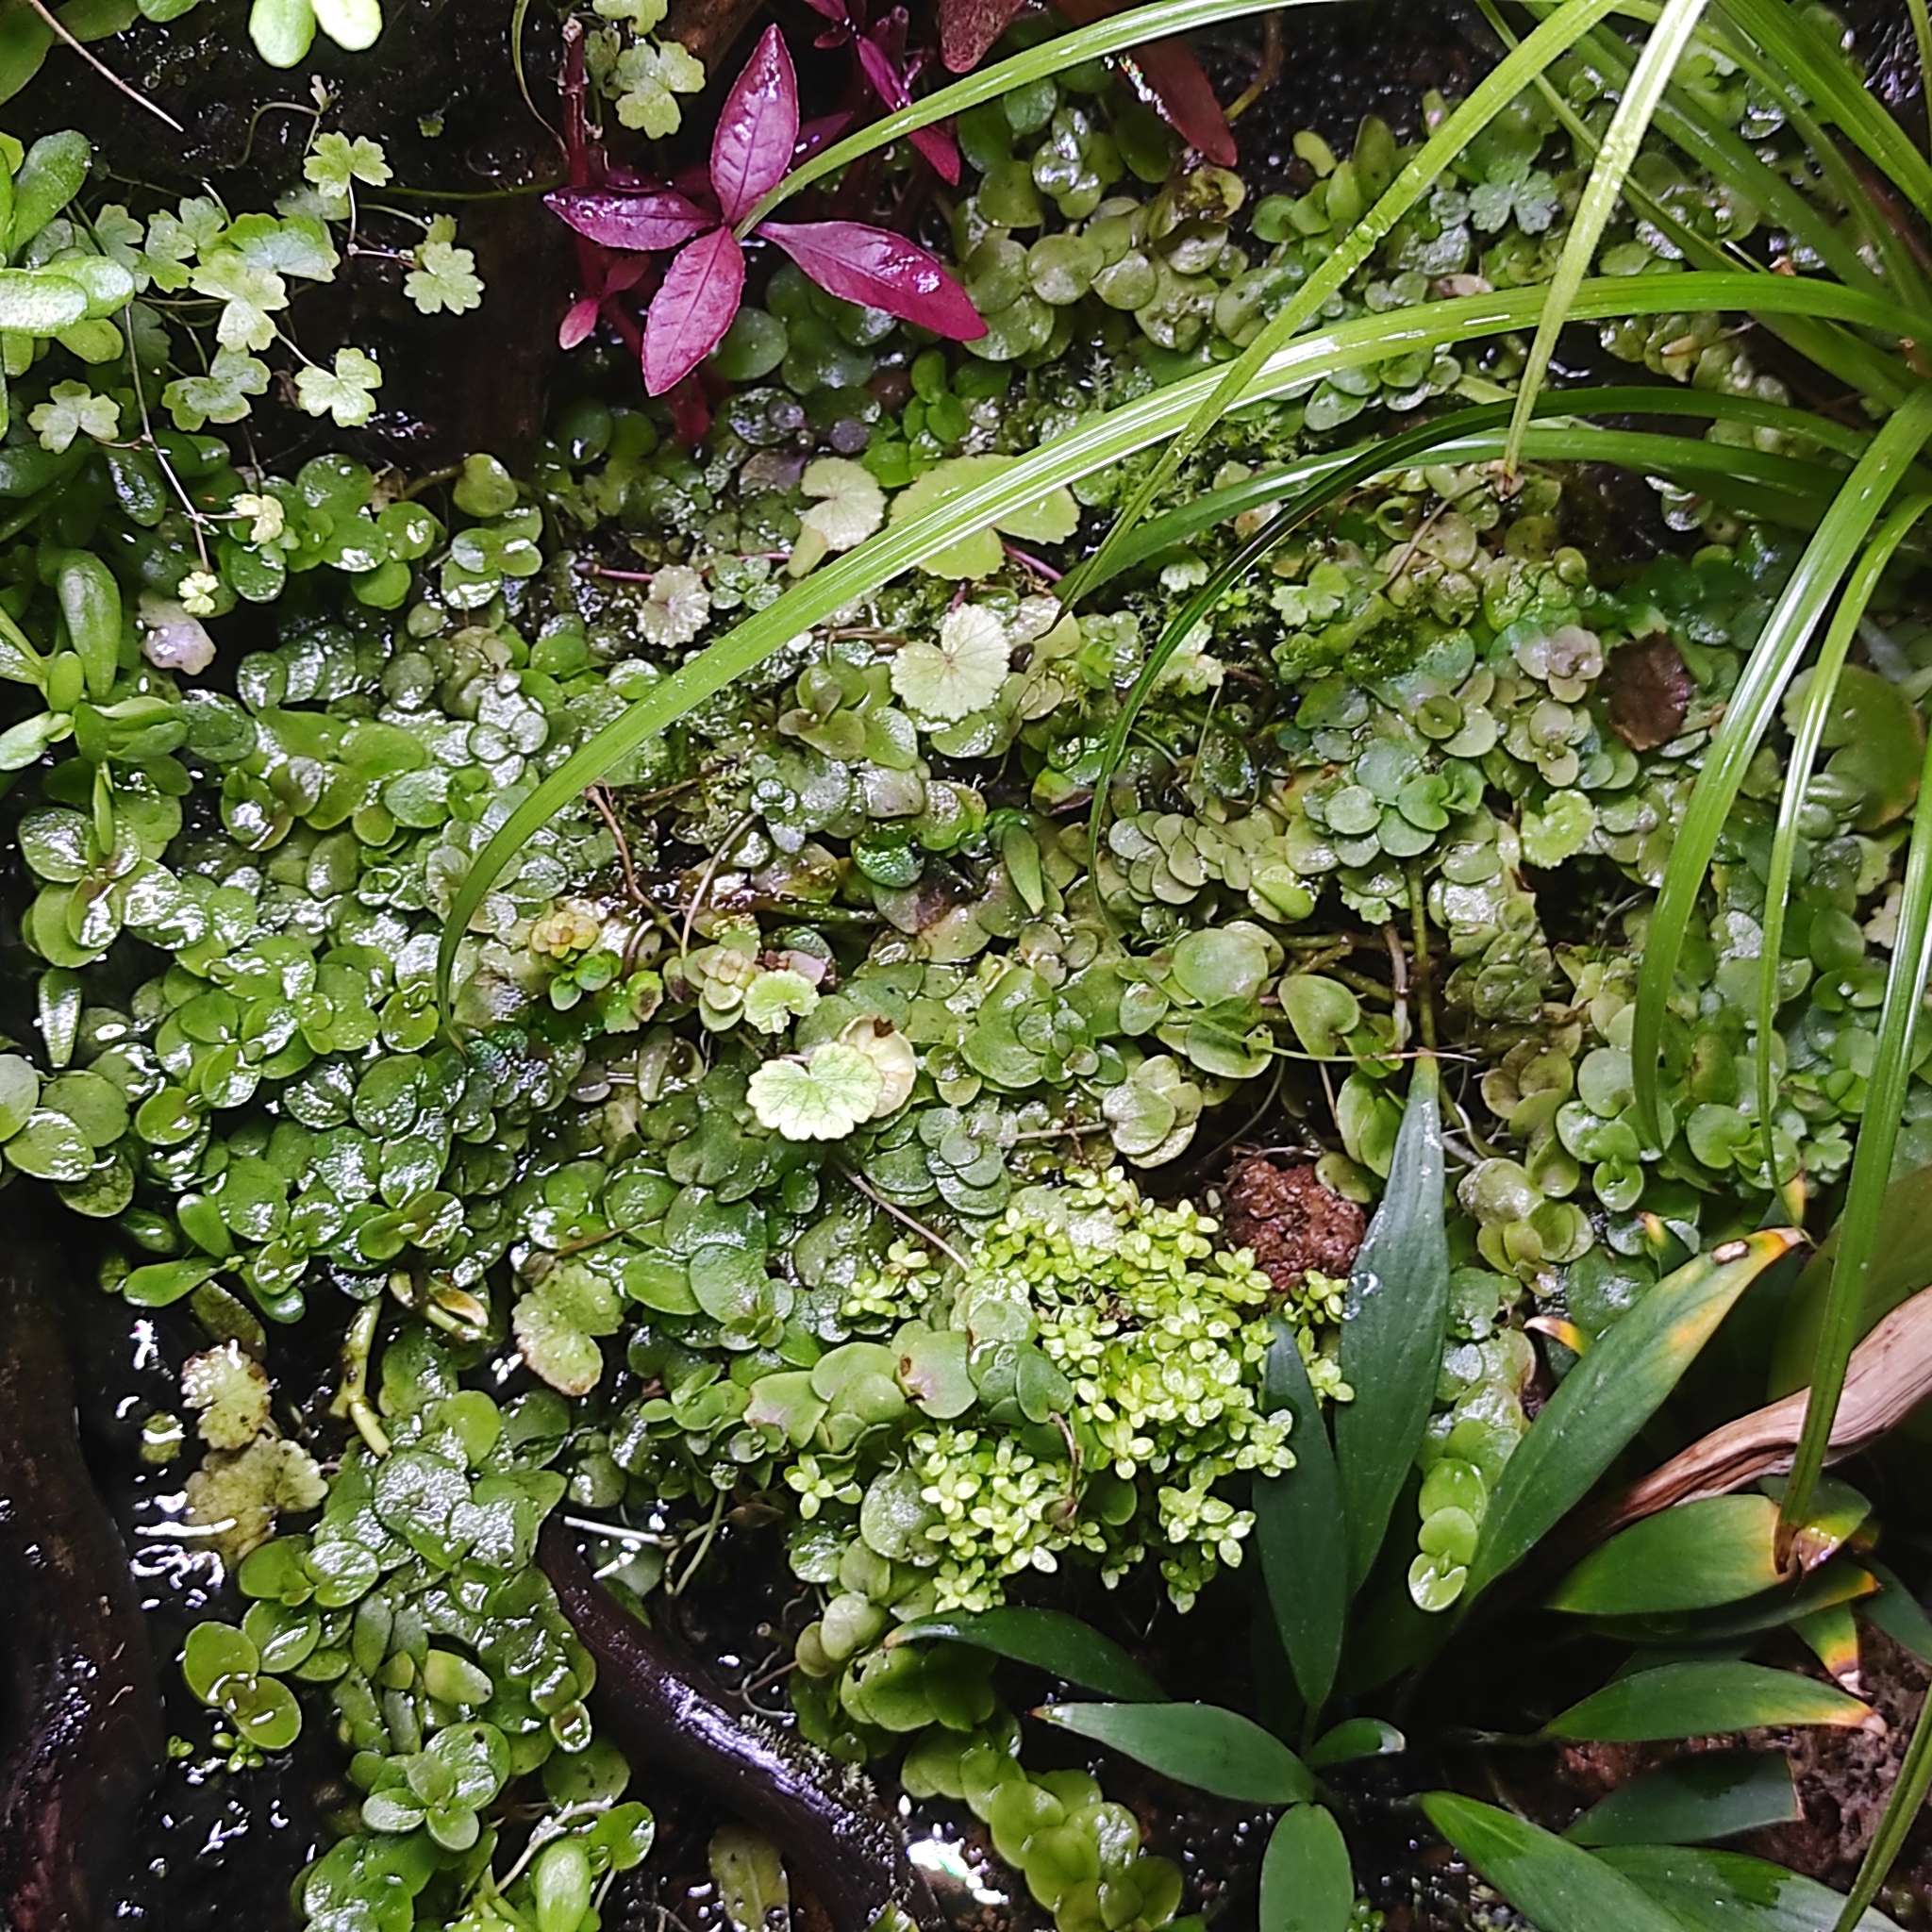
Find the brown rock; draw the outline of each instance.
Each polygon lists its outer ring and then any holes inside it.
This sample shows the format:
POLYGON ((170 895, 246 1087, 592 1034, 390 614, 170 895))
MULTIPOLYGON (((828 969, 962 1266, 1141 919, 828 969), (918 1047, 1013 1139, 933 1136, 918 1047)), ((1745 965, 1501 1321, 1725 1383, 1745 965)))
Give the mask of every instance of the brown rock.
POLYGON ((1662 745, 1676 736, 1683 725, 1692 692, 1691 679, 1678 648, 1667 634, 1657 633, 1623 644, 1611 654, 1606 675, 1609 719, 1615 732, 1634 750, 1644 751, 1662 745))
POLYGON ((1282 1167, 1257 1155, 1236 1161, 1223 1189, 1224 1233, 1231 1245, 1249 1248, 1277 1291, 1287 1294, 1298 1288, 1307 1270, 1336 1277, 1348 1274, 1364 1237, 1367 1220, 1361 1207, 1325 1186, 1309 1163, 1282 1167))

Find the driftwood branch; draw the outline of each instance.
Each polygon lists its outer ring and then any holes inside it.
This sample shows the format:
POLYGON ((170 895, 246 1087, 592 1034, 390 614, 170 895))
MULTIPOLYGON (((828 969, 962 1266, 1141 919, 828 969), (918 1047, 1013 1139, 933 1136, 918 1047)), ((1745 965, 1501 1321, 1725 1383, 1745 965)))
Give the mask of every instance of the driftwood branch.
MULTIPOLYGON (((1592 1543, 1667 1507, 1727 1494, 1760 1477, 1789 1472, 1802 1427, 1808 1391, 1802 1390, 1711 1432, 1645 1477, 1588 1520, 1586 1534, 1592 1543)), ((1932 1287, 1892 1310, 1854 1351, 1830 1436, 1828 1459, 1835 1462, 1860 1451, 1896 1427, 1932 1391, 1932 1287)))

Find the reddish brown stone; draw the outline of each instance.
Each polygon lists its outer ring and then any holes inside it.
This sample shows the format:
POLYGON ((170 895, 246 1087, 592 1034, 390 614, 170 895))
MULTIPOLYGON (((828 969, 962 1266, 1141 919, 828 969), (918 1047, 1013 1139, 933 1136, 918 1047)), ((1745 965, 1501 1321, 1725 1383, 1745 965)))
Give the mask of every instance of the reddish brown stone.
POLYGON ((1278 1291, 1288 1293, 1300 1287, 1305 1272, 1311 1270, 1329 1276, 1347 1276, 1367 1229, 1364 1209, 1321 1182, 1311 1164, 1280 1167, 1262 1156, 1237 1160, 1223 1190, 1224 1232, 1230 1245, 1248 1248, 1278 1291))

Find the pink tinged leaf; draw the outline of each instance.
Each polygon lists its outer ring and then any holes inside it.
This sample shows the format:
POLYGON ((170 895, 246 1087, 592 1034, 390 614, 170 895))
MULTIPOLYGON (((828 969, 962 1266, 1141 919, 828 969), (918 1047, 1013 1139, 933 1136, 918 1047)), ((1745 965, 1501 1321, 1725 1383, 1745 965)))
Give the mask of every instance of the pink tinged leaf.
POLYGON ((601 297, 592 295, 583 297, 575 302, 567 311, 558 330, 558 346, 567 351, 576 346, 589 337, 594 328, 601 305, 601 297))
POLYGON ((978 64, 1022 9, 1026 0, 941 0, 941 48, 945 66, 955 74, 963 74, 978 64))
POLYGON ((715 225, 715 220, 684 195, 667 188, 635 192, 562 190, 545 196, 546 204, 573 229, 605 247, 654 253, 678 247, 715 225))
MULTIPOLYGON (((911 97, 903 72, 875 37, 879 30, 854 42, 861 70, 875 93, 890 110, 896 111, 911 105, 911 97)), ((913 131, 909 138, 915 148, 949 184, 957 185, 960 177, 960 160, 951 137, 937 125, 913 131)))
POLYGON ((932 255, 901 236, 874 227, 843 220, 804 224, 764 223, 758 231, 788 254, 811 278, 833 294, 860 305, 876 308, 939 334, 958 340, 974 340, 986 333, 986 325, 965 292, 932 255))
POLYGON ((788 171, 798 132, 799 115, 795 72, 779 29, 770 26, 737 78, 722 108, 711 149, 711 179, 724 223, 736 224, 788 171))
POLYGON ((691 242, 673 259, 647 312, 641 359, 646 392, 656 396, 673 388, 708 355, 724 334, 740 307, 745 275, 743 250, 728 228, 720 227, 691 242))

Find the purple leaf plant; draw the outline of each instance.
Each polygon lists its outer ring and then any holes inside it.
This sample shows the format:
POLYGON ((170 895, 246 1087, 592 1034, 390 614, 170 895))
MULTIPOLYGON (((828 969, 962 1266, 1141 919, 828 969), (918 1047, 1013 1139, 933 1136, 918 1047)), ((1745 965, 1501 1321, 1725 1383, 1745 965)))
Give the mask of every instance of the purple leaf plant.
MULTIPOLYGON (((892 8, 869 22, 868 0, 808 0, 808 4, 830 24, 814 43, 823 49, 850 44, 863 83, 889 113, 911 105, 910 87, 920 62, 907 57, 908 13, 904 6, 892 8)), ((941 125, 914 130, 908 139, 949 185, 957 185, 960 177, 960 157, 950 133, 941 125)))
POLYGON ((754 237, 770 241, 831 294, 879 308, 952 340, 973 340, 986 327, 962 288, 928 251, 892 232, 853 221, 763 222, 744 232, 745 218, 791 166, 800 133, 796 72, 776 26, 767 29, 720 109, 707 176, 681 178, 683 185, 573 186, 546 196, 549 207, 583 239, 615 254, 596 263, 597 286, 589 287, 566 316, 560 335, 566 345, 586 336, 613 294, 644 279, 651 256, 673 252, 645 310, 641 358, 646 392, 662 395, 692 373, 724 337, 741 304, 746 274, 743 242, 754 237))

